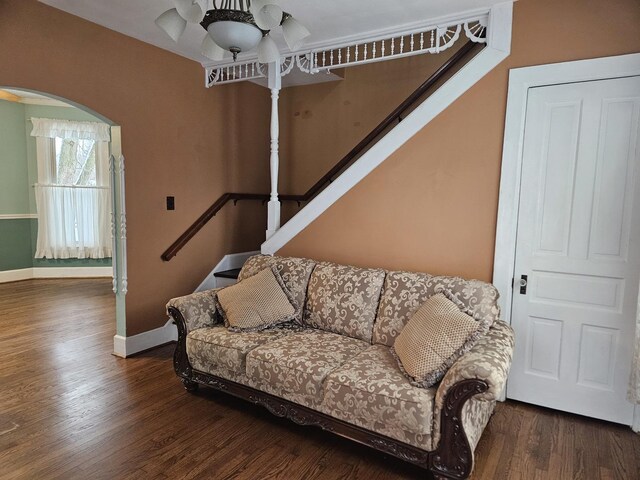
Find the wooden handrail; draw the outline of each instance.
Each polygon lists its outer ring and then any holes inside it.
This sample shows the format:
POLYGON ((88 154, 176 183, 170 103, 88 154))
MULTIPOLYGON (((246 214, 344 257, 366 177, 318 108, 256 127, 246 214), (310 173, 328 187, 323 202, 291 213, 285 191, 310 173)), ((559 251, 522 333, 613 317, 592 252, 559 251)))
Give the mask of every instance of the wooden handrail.
POLYGON ((324 186, 332 181, 334 177, 355 159, 381 134, 397 121, 402 119, 402 115, 418 100, 423 96, 445 75, 463 58, 470 52, 475 49, 479 44, 469 41, 462 47, 422 84, 417 89, 377 126, 355 147, 341 160, 333 167, 303 195, 281 195, 280 198, 286 201, 297 201, 304 202, 309 200, 322 190, 324 186))
MULTIPOLYGON (((409 109, 462 60, 468 54, 476 49, 481 49, 484 45, 468 41, 405 100, 344 157, 319 180, 302 195, 279 195, 280 201, 291 201, 300 203, 309 201, 323 189, 325 185, 329 183, 345 168, 355 160, 375 139, 396 122, 401 121, 404 113, 409 109)), ((270 194, 232 193, 226 193, 218 198, 160 257, 165 261, 171 260, 207 222, 216 215, 229 201, 250 200, 269 201, 270 194)))
POLYGON ((270 197, 269 194, 233 193, 225 193, 220 197, 192 224, 161 256, 162 260, 167 261, 171 260, 190 240, 194 236, 230 201, 251 200, 268 201, 270 197))

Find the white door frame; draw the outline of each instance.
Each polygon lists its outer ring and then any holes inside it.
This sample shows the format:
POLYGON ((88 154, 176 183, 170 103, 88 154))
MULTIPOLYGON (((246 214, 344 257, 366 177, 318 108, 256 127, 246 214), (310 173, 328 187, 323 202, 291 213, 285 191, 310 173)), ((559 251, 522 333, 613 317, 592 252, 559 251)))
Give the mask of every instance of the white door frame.
MULTIPOLYGON (((495 249, 493 282, 501 294, 499 301, 503 319, 511 325, 511 309, 513 292, 512 283, 515 273, 516 241, 526 113, 529 89, 535 87, 634 76, 640 75, 640 53, 520 68, 510 70, 501 173, 495 249)), ((636 431, 640 431, 640 408, 636 406, 632 428, 636 431)))

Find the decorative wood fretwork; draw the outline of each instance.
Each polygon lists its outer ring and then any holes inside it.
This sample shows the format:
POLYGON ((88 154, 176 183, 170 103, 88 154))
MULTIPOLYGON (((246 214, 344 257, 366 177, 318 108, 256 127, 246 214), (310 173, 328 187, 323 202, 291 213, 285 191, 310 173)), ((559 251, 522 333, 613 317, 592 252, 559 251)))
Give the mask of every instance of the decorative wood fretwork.
MULTIPOLYGON (((218 85, 233 83, 249 80, 254 80, 262 78, 267 78, 268 70, 267 65, 259 63, 256 59, 248 61, 207 67, 205 71, 205 84, 207 88, 218 85)), ((282 59, 280 71, 282 78, 291 72, 295 64, 295 56, 289 56, 282 59)))
POLYGON ((216 389, 264 407, 275 416, 289 419, 299 425, 308 426, 315 426, 327 431, 369 446, 379 451, 432 471, 436 479, 464 479, 470 475, 473 465, 473 454, 462 424, 462 409, 466 401, 475 395, 487 390, 488 386, 484 381, 471 379, 463 380, 451 387, 445 398, 441 416, 441 434, 439 444, 435 450, 427 451, 343 421, 309 408, 238 383, 193 369, 188 359, 186 348, 187 325, 180 311, 170 306, 169 312, 177 326, 178 332, 178 339, 174 356, 174 369, 188 392, 195 392, 200 384, 216 389))
MULTIPOLYGON (((333 69, 347 67, 423 54, 437 54, 449 48, 459 39, 462 32, 474 43, 485 43, 488 23, 488 13, 470 19, 460 20, 456 23, 442 26, 429 26, 356 42, 334 45, 296 53, 282 59, 281 76, 288 75, 295 64, 302 72, 310 74, 329 72, 333 69)), ((206 68, 206 87, 267 77, 266 67, 254 59, 246 62, 227 63, 206 68)))

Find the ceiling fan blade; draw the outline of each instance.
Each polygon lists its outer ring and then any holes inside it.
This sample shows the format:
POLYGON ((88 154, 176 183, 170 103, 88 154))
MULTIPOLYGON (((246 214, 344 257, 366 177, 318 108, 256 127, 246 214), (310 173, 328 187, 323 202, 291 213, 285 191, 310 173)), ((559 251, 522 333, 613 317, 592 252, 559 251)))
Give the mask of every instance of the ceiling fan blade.
POLYGON ((155 20, 155 24, 175 41, 176 43, 186 28, 187 22, 182 16, 181 17, 175 8, 165 12, 155 20))
POLYGON ((189 23, 199 23, 203 19, 204 15, 204 9, 202 5, 199 0, 174 0, 174 4, 177 11, 179 15, 189 23))
POLYGON ((256 13, 253 14, 257 26, 263 30, 270 30, 277 27, 282 23, 283 15, 283 11, 279 6, 272 4, 266 5, 256 13))
POLYGON ((282 24, 283 33, 285 40, 291 51, 296 51, 301 47, 305 39, 311 35, 308 29, 298 21, 291 16, 288 16, 282 24))
POLYGON ((249 10, 251 14, 255 16, 262 8, 268 4, 272 4, 275 3, 271 0, 251 0, 251 4, 249 10))
POLYGON ((268 64, 276 61, 280 59, 280 52, 275 41, 269 35, 265 35, 260 42, 257 48, 258 56, 258 62, 265 64, 268 64))

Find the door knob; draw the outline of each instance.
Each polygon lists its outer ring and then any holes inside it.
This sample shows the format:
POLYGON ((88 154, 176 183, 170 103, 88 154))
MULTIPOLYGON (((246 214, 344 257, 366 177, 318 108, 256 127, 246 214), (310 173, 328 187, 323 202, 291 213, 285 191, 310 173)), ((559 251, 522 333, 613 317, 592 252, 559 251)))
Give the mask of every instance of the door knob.
POLYGON ((528 276, 526 275, 521 275, 521 278, 519 282, 520 290, 520 294, 526 295, 527 289, 528 280, 528 276))

